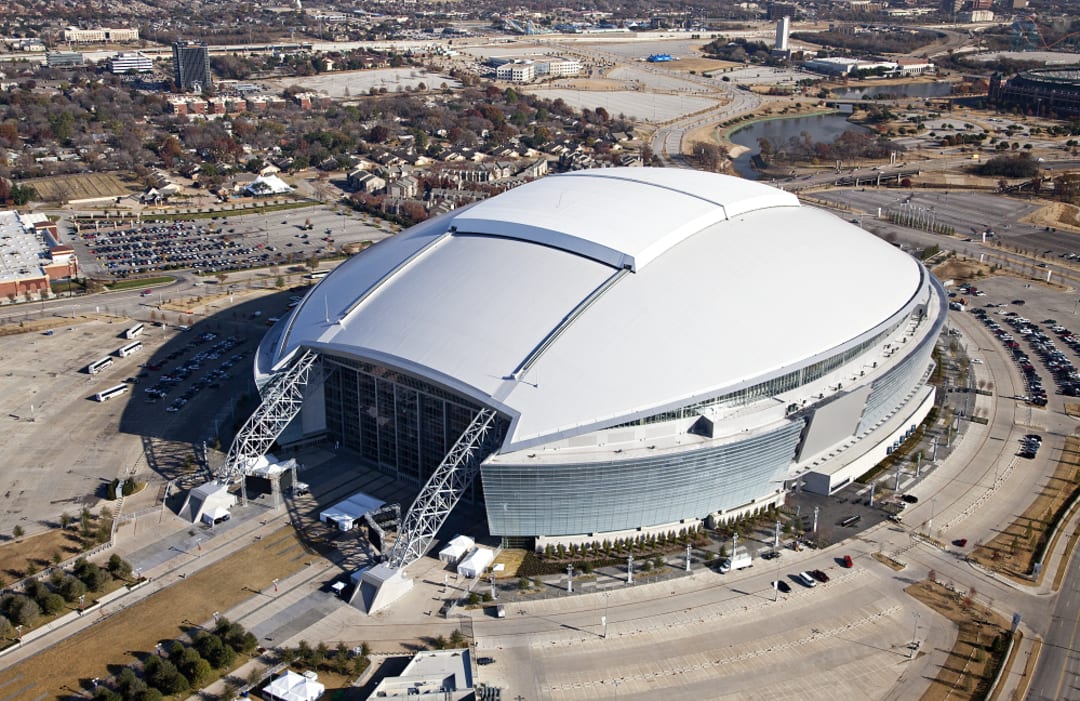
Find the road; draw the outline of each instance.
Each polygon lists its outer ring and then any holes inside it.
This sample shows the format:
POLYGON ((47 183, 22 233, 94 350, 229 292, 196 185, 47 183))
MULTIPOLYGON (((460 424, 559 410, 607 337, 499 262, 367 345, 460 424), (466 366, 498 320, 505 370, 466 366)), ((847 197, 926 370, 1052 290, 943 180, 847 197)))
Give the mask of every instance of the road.
POLYGON ((1040 659, 1032 679, 1027 700, 1032 701, 1057 701, 1061 699, 1074 699, 1080 697, 1080 650, 1076 647, 1080 639, 1080 560, 1072 558, 1061 590, 1057 595, 1050 624, 1045 636, 1040 659))

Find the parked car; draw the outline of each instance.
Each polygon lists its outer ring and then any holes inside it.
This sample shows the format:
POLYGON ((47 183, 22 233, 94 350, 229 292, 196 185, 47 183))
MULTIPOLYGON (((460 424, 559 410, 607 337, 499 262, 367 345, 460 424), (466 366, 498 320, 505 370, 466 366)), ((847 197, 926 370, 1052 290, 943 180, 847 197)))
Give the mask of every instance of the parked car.
POLYGON ((477 658, 477 665, 489 665, 494 663, 494 658, 486 656, 482 656, 477 658))
POLYGON ((772 582, 772 587, 782 593, 790 593, 791 589, 790 585, 786 581, 780 580, 772 582))
POLYGON ((810 571, 810 575, 819 582, 824 583, 828 582, 830 579, 828 575, 823 571, 819 569, 814 570, 810 571))
POLYGON ((968 542, 966 538, 960 538, 952 541, 953 545, 957 547, 961 547, 961 548, 966 546, 968 542))
POLYGON ((842 558, 843 567, 848 568, 853 568, 853 561, 851 555, 844 555, 842 558))
POLYGON ((816 586, 817 582, 808 572, 804 571, 795 575, 795 579, 801 583, 804 586, 808 588, 812 588, 816 586))

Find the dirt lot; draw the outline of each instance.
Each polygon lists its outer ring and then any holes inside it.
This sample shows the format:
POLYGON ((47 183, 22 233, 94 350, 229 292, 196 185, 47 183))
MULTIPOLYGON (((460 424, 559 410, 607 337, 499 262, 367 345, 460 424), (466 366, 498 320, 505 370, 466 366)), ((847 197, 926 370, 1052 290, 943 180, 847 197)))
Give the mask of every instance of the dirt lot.
POLYGON ((140 190, 138 184, 132 180, 125 181, 113 174, 97 173, 99 174, 77 174, 27 180, 25 184, 33 186, 38 193, 39 199, 52 202, 66 202, 80 200, 124 196, 140 190))
POLYGON ((1080 437, 1070 436, 1066 440, 1061 459, 1054 473, 1035 493, 1033 501, 1021 515, 987 543, 979 544, 973 551, 970 557, 982 565, 1019 581, 1028 582, 1035 554, 1035 547, 1040 538, 1050 525, 1052 517, 1080 482, 1080 437))
POLYGON ((908 587, 905 592, 955 623, 959 629, 958 636, 947 661, 942 667, 928 690, 922 697, 923 701, 943 701, 947 699, 982 699, 991 681, 992 667, 991 649, 995 637, 1007 630, 1007 620, 974 601, 976 592, 956 592, 936 582, 924 580, 908 587))
POLYGON ((287 527, 144 600, 127 608, 114 609, 117 604, 86 614, 102 617, 100 623, 0 673, 0 687, 5 689, 4 701, 40 701, 45 698, 70 695, 72 690, 90 689, 89 679, 104 676, 144 656, 160 641, 178 638, 196 624, 207 621, 214 611, 226 610, 270 585, 275 578, 283 578, 303 568, 315 555, 309 557, 291 527, 287 527))
POLYGON ((970 280, 988 276, 990 272, 990 267, 973 260, 960 257, 954 257, 939 265, 934 267, 933 271, 936 277, 941 280, 970 280))
POLYGON ((691 73, 689 72, 700 73, 722 70, 726 68, 740 66, 740 64, 715 59, 699 58, 682 58, 677 61, 666 65, 666 68, 675 72, 691 73))
POLYGON ((0 548, 0 579, 7 581, 15 581, 21 579, 34 571, 39 571, 51 566, 59 561, 66 560, 97 545, 92 535, 102 520, 93 516, 88 523, 88 535, 84 537, 80 535, 79 512, 71 512, 72 521, 69 529, 53 528, 32 536, 16 539, 9 538, 0 548))
POLYGON ((1057 202, 1051 203, 1021 219, 1020 221, 1038 226, 1050 226, 1080 234, 1080 206, 1057 202))

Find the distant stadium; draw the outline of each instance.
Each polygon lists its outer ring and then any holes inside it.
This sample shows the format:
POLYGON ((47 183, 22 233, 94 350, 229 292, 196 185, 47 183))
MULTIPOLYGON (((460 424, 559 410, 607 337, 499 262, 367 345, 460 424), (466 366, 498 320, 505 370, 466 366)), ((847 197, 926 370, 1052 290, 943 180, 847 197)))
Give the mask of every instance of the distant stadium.
POLYGON ((1015 107, 1026 113, 1042 116, 1063 118, 1080 115, 1080 70, 1076 66, 1067 68, 1041 68, 1024 71, 1005 81, 1000 74, 994 74, 991 78, 988 97, 1000 108, 1015 107))
POLYGON ((888 243, 824 211, 801 206, 794 195, 755 182, 688 170, 630 168, 593 170, 550 176, 412 228, 355 256, 326 277, 263 339, 255 365, 260 384, 308 349, 318 354, 323 382, 308 389, 291 437, 326 433, 362 465, 422 485, 478 415, 494 415, 493 441, 485 443, 472 496, 484 501, 490 533, 523 544, 686 526, 709 517, 726 519, 776 503, 798 482, 807 490, 829 494, 861 475, 910 434, 934 405, 931 353, 945 318, 945 295, 921 263, 888 243))

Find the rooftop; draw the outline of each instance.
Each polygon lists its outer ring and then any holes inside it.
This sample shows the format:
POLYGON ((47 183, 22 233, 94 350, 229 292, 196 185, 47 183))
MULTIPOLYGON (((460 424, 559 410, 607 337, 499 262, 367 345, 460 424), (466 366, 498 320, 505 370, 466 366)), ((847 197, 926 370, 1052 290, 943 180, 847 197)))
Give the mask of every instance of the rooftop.
POLYGON ((19 214, 13 211, 2 211, 0 215, 0 281, 9 281, 40 278, 45 275, 41 267, 42 257, 46 250, 43 240, 30 223, 25 221, 19 214))

